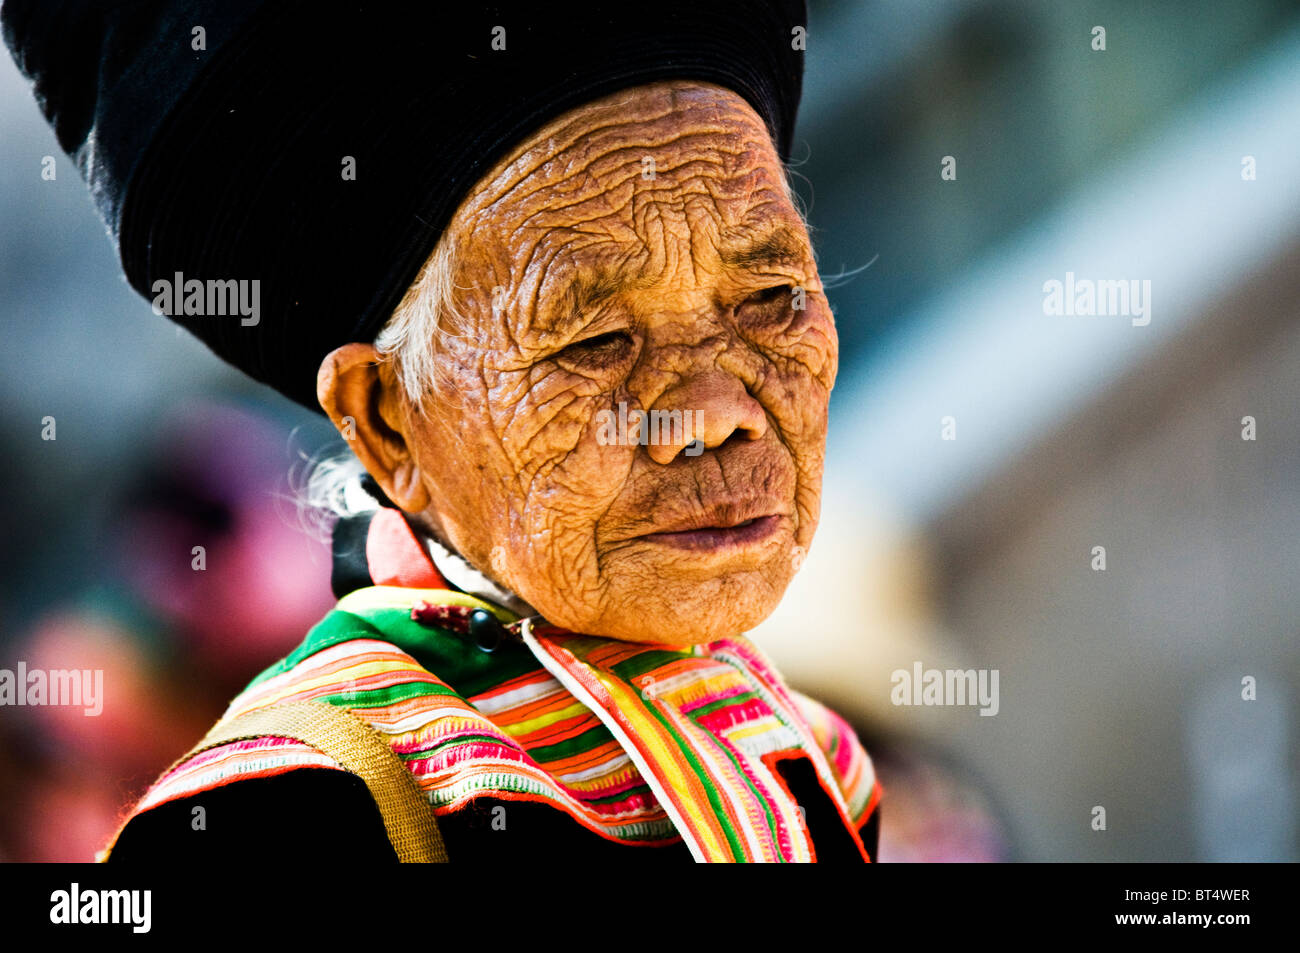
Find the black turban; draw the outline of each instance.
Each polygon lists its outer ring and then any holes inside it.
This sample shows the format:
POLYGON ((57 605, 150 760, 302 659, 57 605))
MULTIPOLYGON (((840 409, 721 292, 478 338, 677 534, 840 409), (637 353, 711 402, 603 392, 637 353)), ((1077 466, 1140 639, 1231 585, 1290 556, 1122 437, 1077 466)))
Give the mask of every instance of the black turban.
POLYGON ((128 282, 167 313, 180 298, 155 296, 155 281, 259 282, 257 319, 231 312, 230 283, 215 300, 224 314, 170 314, 224 359, 313 410, 318 366, 330 350, 350 341, 374 341, 470 188, 512 146, 562 112, 622 88, 669 78, 701 79, 742 95, 766 122, 782 160, 787 160, 802 82, 804 0, 613 0, 602 4, 557 0, 479 4, 464 2, 389 3, 280 0, 6 0, 1 13, 5 40, 66 152, 73 156, 115 241, 128 282))

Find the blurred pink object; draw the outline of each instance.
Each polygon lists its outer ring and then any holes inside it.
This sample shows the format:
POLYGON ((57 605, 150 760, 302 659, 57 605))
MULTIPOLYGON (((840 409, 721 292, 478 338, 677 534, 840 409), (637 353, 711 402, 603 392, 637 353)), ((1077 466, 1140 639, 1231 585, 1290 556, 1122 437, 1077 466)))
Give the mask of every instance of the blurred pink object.
POLYGON ((935 761, 910 753, 904 758, 879 756, 872 752, 885 794, 882 800, 879 857, 880 862, 1004 862, 1012 859, 1005 833, 990 803, 978 789, 935 761))
POLYGON ((334 603, 329 584, 330 563, 328 543, 311 537, 300 520, 287 477, 292 462, 286 437, 266 420, 238 408, 203 402, 178 411, 164 426, 153 462, 156 468, 129 508, 121 542, 127 580, 146 602, 174 626, 194 659, 223 681, 241 685, 259 669, 290 651, 334 603))

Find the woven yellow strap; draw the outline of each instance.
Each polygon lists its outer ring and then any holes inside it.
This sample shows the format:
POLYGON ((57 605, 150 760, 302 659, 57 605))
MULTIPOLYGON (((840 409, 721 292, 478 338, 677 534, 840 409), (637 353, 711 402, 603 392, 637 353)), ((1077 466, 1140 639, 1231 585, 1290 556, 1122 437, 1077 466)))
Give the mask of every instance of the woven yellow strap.
MULTIPOLYGON (((382 816, 387 835, 398 858, 403 863, 448 862, 447 853, 430 804, 399 757, 373 728, 345 709, 321 702, 295 702, 268 706, 216 724, 196 746, 177 761, 177 765, 206 750, 236 741, 265 737, 285 737, 307 744, 333 759, 344 769, 363 779, 382 816)), ((106 859, 108 851, 103 851, 99 859, 106 859)))

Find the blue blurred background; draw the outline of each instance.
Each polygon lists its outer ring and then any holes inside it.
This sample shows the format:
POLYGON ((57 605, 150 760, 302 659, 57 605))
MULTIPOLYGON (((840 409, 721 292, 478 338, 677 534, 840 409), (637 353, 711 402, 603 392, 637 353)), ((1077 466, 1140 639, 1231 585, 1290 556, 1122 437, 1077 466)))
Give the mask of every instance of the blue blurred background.
MULTIPOLYGON (((885 785, 882 860, 1296 860, 1297 699, 1300 666, 1300 5, 1282 0, 1055 3, 1048 0, 812 1, 805 87, 794 166, 839 324, 843 359, 833 404, 822 528, 808 562, 777 613, 755 634, 793 684, 834 705, 859 728, 885 785), (893 705, 891 672, 923 667, 998 670, 1000 711, 893 705), (1150 280, 1150 322, 1044 313, 1044 282, 1078 278, 1150 280), (1244 676, 1258 680, 1257 701, 1241 700, 1244 676), (1241 439, 1246 416, 1255 418, 1256 440, 1241 439)), ((311 459, 342 447, 325 420, 246 380, 168 323, 127 287, 83 183, 56 144, 16 67, 0 56, 0 314, 4 317, 3 434, 9 491, 0 496, 0 666, 103 667, 108 703, 99 719, 59 709, 0 708, 0 860, 87 860, 110 832, 121 807, 207 728, 250 675, 291 648, 331 603, 325 537, 295 497, 311 459), (189 552, 204 544, 209 568, 197 586, 189 552), (55 418, 57 440, 42 440, 45 417, 55 418), (41 178, 43 157, 54 156, 56 178, 41 178)))

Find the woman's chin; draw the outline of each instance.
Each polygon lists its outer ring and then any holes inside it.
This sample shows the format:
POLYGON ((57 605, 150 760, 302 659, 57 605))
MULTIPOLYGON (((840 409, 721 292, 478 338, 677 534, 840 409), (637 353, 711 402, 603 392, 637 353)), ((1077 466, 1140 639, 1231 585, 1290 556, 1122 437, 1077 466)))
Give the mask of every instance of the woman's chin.
POLYGON ((743 633, 757 626, 775 610, 784 586, 778 591, 765 579, 755 573, 744 573, 728 579, 714 580, 709 584, 674 585, 666 579, 653 595, 626 595, 616 603, 617 609, 587 623, 585 627, 565 626, 575 631, 630 642, 681 645, 702 644, 743 633))

